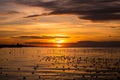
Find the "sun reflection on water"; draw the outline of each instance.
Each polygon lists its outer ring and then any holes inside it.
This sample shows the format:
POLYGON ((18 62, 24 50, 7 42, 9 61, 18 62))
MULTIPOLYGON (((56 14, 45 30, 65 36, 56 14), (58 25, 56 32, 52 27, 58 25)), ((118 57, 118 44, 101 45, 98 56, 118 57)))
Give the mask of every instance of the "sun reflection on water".
POLYGON ((59 47, 63 46, 60 44, 55 45, 58 47, 59 47))

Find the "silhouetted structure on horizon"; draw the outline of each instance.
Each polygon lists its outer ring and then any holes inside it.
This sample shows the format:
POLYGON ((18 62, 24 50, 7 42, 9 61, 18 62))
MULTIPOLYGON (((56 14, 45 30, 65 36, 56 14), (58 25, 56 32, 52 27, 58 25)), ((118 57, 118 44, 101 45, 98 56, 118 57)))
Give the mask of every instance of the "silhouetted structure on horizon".
POLYGON ((23 45, 18 43, 15 45, 3 45, 5 44, 1 45, 0 44, 0 48, 7 47, 17 47, 15 48, 20 47, 18 48, 23 47, 33 47, 29 45, 23 45))

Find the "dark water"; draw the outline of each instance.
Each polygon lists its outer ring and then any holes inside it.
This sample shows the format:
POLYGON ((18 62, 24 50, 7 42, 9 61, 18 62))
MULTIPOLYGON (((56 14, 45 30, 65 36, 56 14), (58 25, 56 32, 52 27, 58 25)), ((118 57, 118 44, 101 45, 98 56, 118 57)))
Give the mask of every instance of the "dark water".
POLYGON ((35 48, 1 48, 0 51, 0 80, 120 80, 120 48, 37 48, 33 47, 35 48))

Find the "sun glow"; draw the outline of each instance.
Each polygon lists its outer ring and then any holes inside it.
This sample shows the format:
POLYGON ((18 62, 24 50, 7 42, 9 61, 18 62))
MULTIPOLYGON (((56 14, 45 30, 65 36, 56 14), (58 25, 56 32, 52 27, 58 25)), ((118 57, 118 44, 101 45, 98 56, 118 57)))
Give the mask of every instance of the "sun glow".
POLYGON ((56 43, 63 43, 63 40, 56 40, 56 43))
POLYGON ((63 43, 63 40, 56 40, 57 45, 55 46, 59 47, 63 46, 60 44, 63 43))

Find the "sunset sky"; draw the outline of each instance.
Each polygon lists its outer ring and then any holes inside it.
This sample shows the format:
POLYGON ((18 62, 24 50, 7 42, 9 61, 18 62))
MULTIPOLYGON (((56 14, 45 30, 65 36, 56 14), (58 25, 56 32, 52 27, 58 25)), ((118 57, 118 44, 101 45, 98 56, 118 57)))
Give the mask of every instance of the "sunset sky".
POLYGON ((0 44, 14 44, 18 43, 25 44, 29 44, 48 43, 75 43, 79 41, 120 41, 120 0, 0 0, 0 44))

